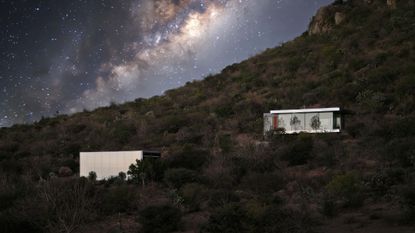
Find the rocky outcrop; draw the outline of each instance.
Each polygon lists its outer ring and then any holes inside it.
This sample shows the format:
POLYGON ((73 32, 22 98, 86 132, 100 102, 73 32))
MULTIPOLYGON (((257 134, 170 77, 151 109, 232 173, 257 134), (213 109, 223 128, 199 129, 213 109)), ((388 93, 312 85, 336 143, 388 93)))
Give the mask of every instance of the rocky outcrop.
POLYGON ((397 7, 397 1, 395 0, 387 0, 387 3, 388 7, 392 9, 396 9, 397 7))
POLYGON ((345 14, 341 12, 336 12, 335 15, 335 24, 338 25, 339 25, 344 22, 346 18, 346 14, 345 14))
POLYGON ((325 7, 323 7, 318 10, 316 14, 313 18, 309 26, 309 35, 321 34, 327 32, 331 30, 333 26, 330 15, 331 15, 329 8, 325 7))
POLYGON ((325 33, 331 31, 334 27, 335 25, 339 25, 343 23, 346 19, 347 18, 346 14, 341 11, 341 7, 324 7, 319 9, 314 17, 313 17, 308 30, 309 35, 312 35, 325 33))

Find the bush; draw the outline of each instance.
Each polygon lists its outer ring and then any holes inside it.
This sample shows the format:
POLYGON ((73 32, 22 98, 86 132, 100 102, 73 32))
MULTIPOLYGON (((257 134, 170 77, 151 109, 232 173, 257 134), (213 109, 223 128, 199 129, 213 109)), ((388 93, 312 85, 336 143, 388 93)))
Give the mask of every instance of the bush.
POLYGON ((332 197, 323 197, 323 200, 322 200, 320 212, 324 215, 328 217, 332 217, 336 215, 336 204, 332 197))
POLYGON ((406 138, 398 139, 394 139, 389 142, 387 146, 386 155, 388 160, 392 161, 396 161, 399 162, 400 166, 405 167, 413 167, 415 164, 415 158, 413 151, 415 151, 415 144, 413 143, 415 139, 412 137, 408 137, 406 138))
POLYGON ((132 136, 136 134, 136 129, 134 125, 129 123, 117 122, 113 127, 112 132, 111 130, 111 135, 113 139, 120 144, 124 144, 128 143, 128 142, 132 136))
POLYGON ((394 137, 409 137, 415 135, 415 116, 411 116, 409 117, 405 117, 395 121, 392 127, 392 132, 394 137))
POLYGON ((208 223, 202 228, 202 232, 211 233, 237 233, 248 232, 247 219, 246 213, 239 205, 235 204, 229 204, 231 205, 226 205, 212 213, 212 214, 209 218, 208 223))
POLYGON ((165 172, 164 179, 166 183, 170 186, 174 188, 179 189, 185 184, 199 181, 197 173, 195 171, 183 168, 173 168, 175 169, 170 169, 165 172))
POLYGON ((225 118, 229 117, 234 114, 234 113, 232 109, 232 105, 231 104, 227 104, 225 105, 221 105, 217 107, 216 108, 214 111, 217 116, 221 118, 225 118))
POLYGON ((95 187, 89 183, 87 179, 83 178, 79 179, 68 179, 51 179, 42 183, 36 193, 35 199, 29 199, 25 204, 25 210, 34 212, 30 218, 39 218, 45 231, 52 232, 72 232, 80 226, 93 219, 95 211, 94 209, 95 199, 95 187))
POLYGON ((0 213, 0 232, 9 233, 28 233, 26 232, 35 233, 39 233, 43 232, 36 224, 32 222, 22 218, 13 216, 9 213, 0 213))
POLYGON ((205 150, 195 149, 194 146, 190 145, 185 145, 177 154, 173 154, 175 155, 169 157, 167 161, 168 167, 173 168, 185 168, 195 170, 200 169, 208 160, 208 152, 205 150))
POLYGON ((291 144, 288 149, 288 151, 282 155, 282 159, 288 161, 290 166, 301 165, 302 165, 306 163, 311 157, 311 153, 313 146, 313 142, 311 137, 307 135, 303 134, 300 134, 296 141, 292 143, 291 144))
MULTIPOLYGON (((64 160, 61 164, 62 167, 69 167, 74 173, 78 173, 79 171, 79 163, 73 159, 66 159, 68 160, 64 160)), ((78 154, 76 155, 79 155, 79 151, 78 154)))
POLYGON ((219 135, 219 139, 218 137, 219 142, 219 146, 223 153, 229 153, 232 149, 233 144, 232 142, 231 135, 227 134, 223 135, 219 135))
POLYGON ((235 202, 239 202, 240 200, 240 198, 233 192, 229 190, 216 190, 212 192, 211 192, 208 204, 211 207, 219 207, 224 206, 230 203, 235 202))
POLYGON ((405 172, 402 168, 390 168, 388 169, 383 169, 376 172, 369 180, 369 185, 373 193, 377 196, 382 196, 386 194, 391 187, 391 186, 402 182, 403 181, 405 172))
POLYGON ((313 223, 309 217, 304 213, 299 213, 290 211, 282 208, 276 205, 272 205, 267 208, 261 217, 257 220, 256 227, 256 232, 269 233, 279 232, 280 233, 301 233, 314 232, 312 229, 313 223))
POLYGON ((179 229, 181 219, 182 215, 179 209, 168 205, 162 205, 160 206, 151 206, 147 207, 141 211, 140 210, 139 216, 139 220, 142 226, 143 233, 166 233, 175 231, 179 229))
POLYGON ((22 199, 26 195, 31 193, 31 183, 28 183, 18 177, 11 178, 9 177, 4 176, 4 174, 0 174, 0 211, 8 209, 13 207, 18 200, 22 199))
POLYGON ((133 187, 126 185, 121 185, 119 186, 113 186, 107 189, 102 190, 101 194, 99 195, 100 201, 99 208, 105 213, 111 213, 126 212, 133 209, 135 205, 136 195, 136 191, 133 187))
POLYGON ((276 173, 263 173, 265 174, 257 173, 250 173, 242 178, 241 185, 243 187, 246 189, 250 190, 257 194, 267 194, 275 192, 279 190, 280 190, 283 185, 283 180, 281 175, 276 173))
POLYGON ((412 222, 415 220, 415 185, 412 184, 404 188, 403 188, 401 196, 401 204, 403 211, 403 217, 405 221, 412 222))
POLYGON ((342 202, 345 207, 358 207, 362 205, 364 200, 363 191, 363 187, 362 182, 360 178, 356 172, 349 172, 342 175, 338 175, 334 177, 326 187, 329 195, 334 198, 342 202))
POLYGON ((206 188, 200 184, 190 183, 191 184, 186 184, 181 188, 180 192, 185 204, 189 207, 190 211, 198 211, 202 202, 205 198, 206 188))

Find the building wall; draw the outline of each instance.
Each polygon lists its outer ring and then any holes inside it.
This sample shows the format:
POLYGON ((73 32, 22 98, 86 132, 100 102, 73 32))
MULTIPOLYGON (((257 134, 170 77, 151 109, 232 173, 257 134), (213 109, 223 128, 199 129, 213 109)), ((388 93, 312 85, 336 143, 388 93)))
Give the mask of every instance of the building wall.
POLYGON ((121 151, 117 152, 80 152, 80 176, 88 177, 89 172, 94 171, 97 175, 97 179, 101 180, 108 178, 112 176, 118 176, 119 172, 127 172, 131 164, 135 163, 137 159, 142 161, 143 157, 143 151, 121 151))

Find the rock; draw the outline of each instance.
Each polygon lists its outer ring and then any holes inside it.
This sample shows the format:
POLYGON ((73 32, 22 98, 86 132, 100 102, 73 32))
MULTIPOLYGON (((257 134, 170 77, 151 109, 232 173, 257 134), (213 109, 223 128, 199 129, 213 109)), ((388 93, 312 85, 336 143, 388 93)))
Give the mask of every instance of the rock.
POLYGON ((338 25, 345 21, 346 17, 346 15, 344 13, 340 12, 336 12, 335 15, 335 24, 338 25))
POLYGON ((330 13, 328 8, 327 7, 323 7, 318 10, 316 14, 313 18, 310 24, 309 29, 309 35, 321 34, 330 31, 332 28, 332 24, 330 21, 330 13))
POLYGON ((387 0, 387 4, 389 8, 394 9, 398 8, 397 7, 397 3, 396 0, 387 0))
POLYGON ((152 117, 154 117, 155 116, 154 111, 150 111, 146 113, 145 116, 152 117))
POLYGON ((60 177, 67 177, 72 176, 73 172, 72 171, 69 167, 63 166, 64 167, 60 167, 58 171, 59 178, 60 177))

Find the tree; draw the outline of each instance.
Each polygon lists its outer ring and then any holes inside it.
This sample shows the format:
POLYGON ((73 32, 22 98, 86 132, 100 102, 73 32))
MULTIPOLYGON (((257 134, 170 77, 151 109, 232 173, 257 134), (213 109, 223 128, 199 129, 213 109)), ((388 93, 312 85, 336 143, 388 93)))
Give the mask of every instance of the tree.
POLYGON ((88 175, 88 180, 89 180, 93 182, 95 182, 97 178, 97 176, 96 172, 92 171, 90 171, 88 175))
POLYGON ((126 173, 124 172, 119 172, 119 174, 118 175, 121 180, 124 181, 126 180, 126 173))
POLYGON ((316 115, 311 118, 311 123, 310 127, 311 126, 313 130, 316 130, 320 128, 321 124, 321 122, 318 115, 316 115))
POLYGON ((143 188, 145 185, 145 177, 146 179, 145 172, 145 165, 143 160, 138 160, 137 158, 136 163, 137 164, 131 164, 129 167, 129 171, 128 169, 127 173, 129 176, 129 180, 130 178, 133 182, 138 183, 141 181, 143 188))
POLYGON ((152 159, 150 158, 145 158, 147 159, 140 160, 136 160, 136 164, 131 164, 127 173, 129 175, 129 179, 136 183, 141 183, 144 188, 145 185, 146 180, 148 180, 157 181, 162 180, 164 171, 165 169, 164 163, 163 163, 157 158, 152 159))
POLYGON ((290 125, 293 127, 294 127, 295 130, 298 130, 299 129, 301 124, 301 120, 296 116, 293 116, 290 121, 290 125))

